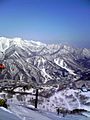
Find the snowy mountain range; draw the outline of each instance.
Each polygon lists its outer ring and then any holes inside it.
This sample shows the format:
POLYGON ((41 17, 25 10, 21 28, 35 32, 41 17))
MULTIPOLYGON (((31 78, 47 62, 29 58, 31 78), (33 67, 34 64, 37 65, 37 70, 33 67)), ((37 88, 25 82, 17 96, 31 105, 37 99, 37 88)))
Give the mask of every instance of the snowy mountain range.
POLYGON ((90 49, 83 48, 85 49, 74 48, 70 46, 66 45, 58 44, 45 44, 40 42, 32 41, 34 40, 28 41, 30 40, 24 40, 20 38, 12 38, 0 37, 0 62, 4 64, 6 67, 7 68, 3 70, 0 76, 0 79, 10 79, 23 81, 28 82, 33 82, 37 84, 42 84, 46 83, 47 84, 51 83, 55 83, 59 81, 68 80, 66 81, 73 79, 71 80, 76 80, 81 78, 85 79, 89 79, 90 73, 90 49))
MULTIPOLYGON (((89 111, 90 111, 90 49, 82 48, 84 49, 78 48, 74 48, 70 46, 66 45, 58 44, 46 44, 39 42, 38 42, 31 40, 24 40, 20 38, 12 38, 0 37, 0 64, 4 64, 5 68, 4 70, 0 71, 0 80, 5 79, 10 80, 21 81, 28 84, 29 83, 38 86, 40 85, 43 89, 39 89, 38 107, 39 109, 49 111, 56 112, 56 108, 57 106, 63 109, 64 108, 67 110, 79 109, 83 109, 89 111)), ((19 106, 17 106, 17 107, 19 111, 17 111, 16 107, 16 103, 20 104, 20 102, 22 106, 22 102, 27 105, 34 105, 35 96, 27 94, 21 95, 22 94, 9 95, 13 97, 9 97, 8 93, 4 93, 8 101, 8 102, 12 101, 12 102, 8 104, 10 105, 10 110, 14 112, 17 116, 22 117, 23 115, 23 119, 29 120, 29 117, 34 117, 34 115, 30 114, 28 118, 26 115, 26 111, 28 111, 28 108, 25 112, 25 107, 23 112, 23 109, 19 106)), ((24 91, 23 87, 19 86, 12 91, 17 92, 22 92, 35 94, 35 89, 37 88, 31 88, 27 90, 24 91)), ((54 115, 50 113, 50 115, 53 120, 57 118, 56 117, 52 117, 54 115)), ((59 117, 58 120, 60 119, 59 117)))

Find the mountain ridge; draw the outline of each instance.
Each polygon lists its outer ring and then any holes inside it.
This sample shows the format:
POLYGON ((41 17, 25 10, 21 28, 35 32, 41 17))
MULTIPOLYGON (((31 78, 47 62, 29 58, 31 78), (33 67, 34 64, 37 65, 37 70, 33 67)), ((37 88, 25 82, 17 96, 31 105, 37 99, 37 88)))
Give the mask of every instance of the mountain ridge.
POLYGON ((87 48, 82 49, 76 48, 72 48, 71 46, 61 45, 63 44, 58 45, 54 44, 46 44, 39 42, 23 40, 20 38, 10 38, 0 37, 0 60, 4 65, 5 63, 6 68, 7 69, 3 70, 0 76, 0 79, 15 79, 22 80, 27 82, 28 81, 36 82, 37 84, 42 83, 46 83, 52 81, 54 82, 61 81, 61 79, 77 79, 84 75, 83 74, 83 73, 90 70, 90 49, 85 49, 87 48), (5 77, 4 75, 5 73, 5 77), (22 75, 22 79, 21 77, 22 75))

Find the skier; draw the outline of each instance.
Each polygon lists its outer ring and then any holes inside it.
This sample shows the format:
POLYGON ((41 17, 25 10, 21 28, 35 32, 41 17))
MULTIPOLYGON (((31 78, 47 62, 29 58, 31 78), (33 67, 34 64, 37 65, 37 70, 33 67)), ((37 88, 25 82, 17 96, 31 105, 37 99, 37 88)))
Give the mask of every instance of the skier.
POLYGON ((58 116, 60 111, 58 107, 57 109, 57 114, 58 116))

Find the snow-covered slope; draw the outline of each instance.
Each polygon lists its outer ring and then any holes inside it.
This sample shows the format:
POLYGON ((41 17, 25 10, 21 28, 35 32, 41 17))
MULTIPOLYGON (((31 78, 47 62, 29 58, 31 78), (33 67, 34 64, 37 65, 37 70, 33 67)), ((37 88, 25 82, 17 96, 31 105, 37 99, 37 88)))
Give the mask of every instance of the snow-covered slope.
POLYGON ((67 65, 64 61, 65 60, 61 59, 57 58, 58 59, 54 59, 54 62, 59 66, 67 70, 70 74, 75 75, 77 75, 72 71, 74 70, 69 69, 67 65))
POLYGON ((56 44, 47 45, 43 43, 39 42, 36 42, 32 40, 31 41, 27 40, 24 40, 20 38, 10 38, 0 37, 0 62, 4 64, 5 64, 6 68, 2 73, 0 76, 1 79, 7 79, 22 80, 26 82, 33 81, 38 84, 40 83, 44 83, 60 81, 64 79, 68 79, 66 80, 73 78, 71 79, 77 78, 84 75, 82 74, 90 70, 90 50, 85 48, 86 49, 79 49, 73 48, 69 46, 65 45, 54 45, 56 44))
POLYGON ((0 120, 22 120, 20 118, 15 115, 15 114, 8 110, 2 107, 0 107, 0 120))
POLYGON ((49 112, 43 111, 38 112, 40 111, 34 111, 29 109, 22 106, 21 107, 17 105, 13 105, 13 107, 11 107, 11 111, 13 111, 13 113, 8 113, 10 112, 5 111, 5 109, 0 108, 0 120, 73 120, 71 119, 78 120, 88 120, 90 119, 83 116, 77 115, 78 116, 74 115, 67 115, 66 117, 62 117, 62 115, 58 116, 57 115, 57 114, 49 112))
POLYGON ((64 117, 63 116, 61 113, 59 116, 58 116, 55 110, 55 113, 53 112, 43 110, 39 109, 37 109, 37 110, 33 108, 28 106, 27 104, 27 106, 25 105, 15 104, 15 102, 11 102, 13 103, 10 103, 10 108, 9 108, 11 112, 18 116, 21 120, 73 120, 71 119, 78 120, 89 120, 90 118, 88 117, 84 117, 87 115, 90 115, 86 113, 83 114, 87 114, 84 116, 78 115, 69 115, 69 114, 64 117))

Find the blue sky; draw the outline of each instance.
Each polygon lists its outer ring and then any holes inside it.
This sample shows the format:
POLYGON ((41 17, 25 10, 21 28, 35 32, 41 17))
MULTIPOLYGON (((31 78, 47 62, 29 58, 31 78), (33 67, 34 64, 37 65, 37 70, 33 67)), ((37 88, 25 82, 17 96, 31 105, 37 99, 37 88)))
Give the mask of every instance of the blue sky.
POLYGON ((21 37, 24 39, 31 39, 40 41, 46 43, 65 43, 73 45, 79 47, 85 47, 90 48, 90 0, 0 0, 0 36, 13 37, 21 37))

